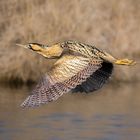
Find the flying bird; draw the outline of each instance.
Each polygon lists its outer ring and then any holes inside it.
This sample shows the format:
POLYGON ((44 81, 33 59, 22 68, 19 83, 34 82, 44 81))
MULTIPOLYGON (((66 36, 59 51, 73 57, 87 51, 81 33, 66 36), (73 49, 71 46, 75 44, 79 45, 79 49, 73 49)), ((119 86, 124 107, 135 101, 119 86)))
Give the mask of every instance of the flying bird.
POLYGON ((136 62, 132 60, 126 59, 118 59, 114 57, 110 54, 92 45, 90 45, 82 43, 75 41, 66 41, 64 42, 58 43, 48 46, 50 45, 45 45, 37 43, 29 43, 26 45, 17 44, 17 45, 22 47, 27 48, 45 57, 46 58, 51 59, 55 58, 57 60, 52 67, 51 70, 44 75, 31 93, 21 105, 22 108, 34 107, 39 106, 46 103, 57 100, 57 99, 65 93, 68 93, 69 91, 76 92, 83 92, 87 93, 95 91, 101 88, 108 80, 112 73, 114 64, 121 65, 128 65, 128 66, 136 64, 136 62))

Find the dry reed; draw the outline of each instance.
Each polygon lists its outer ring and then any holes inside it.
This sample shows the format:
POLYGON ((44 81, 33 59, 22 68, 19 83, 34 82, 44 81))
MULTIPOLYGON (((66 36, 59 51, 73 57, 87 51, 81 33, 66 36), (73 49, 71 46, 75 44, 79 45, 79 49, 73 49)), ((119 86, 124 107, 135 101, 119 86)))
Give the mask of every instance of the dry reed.
MULTIPOLYGON (((0 50, 0 81, 7 81, 17 79, 26 82, 30 80, 35 81, 50 67, 51 63, 47 61, 42 57, 27 50, 20 48, 15 45, 17 43, 38 42, 40 43, 49 44, 69 39, 79 40, 79 41, 88 43, 89 44, 93 44, 112 53, 114 56, 121 57, 126 57, 135 59, 140 60, 140 38, 139 40, 140 32, 140 11, 139 13, 140 5, 140 0, 60 0, 26 0, 22 1, 14 0, 0 0, 0 39, 1 43, 0 50)), ((133 67, 116 67, 114 79, 122 81, 140 80, 139 65, 133 67)))

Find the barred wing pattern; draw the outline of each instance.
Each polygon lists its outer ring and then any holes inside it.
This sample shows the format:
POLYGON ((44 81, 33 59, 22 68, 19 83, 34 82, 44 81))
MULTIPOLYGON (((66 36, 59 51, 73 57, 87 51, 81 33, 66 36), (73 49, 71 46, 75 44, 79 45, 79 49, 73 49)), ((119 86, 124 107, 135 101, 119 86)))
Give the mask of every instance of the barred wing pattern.
POLYGON ((102 61, 96 60, 91 60, 91 59, 80 56, 63 56, 54 66, 54 67, 51 72, 50 72, 43 78, 32 92, 30 96, 28 96, 26 100, 20 105, 23 107, 34 107, 42 105, 40 104, 45 104, 52 101, 56 100, 65 93, 69 92, 72 89, 79 85, 87 79, 90 75, 101 67, 101 65, 102 61), (71 58, 71 59, 68 58, 72 57, 71 58), (69 70, 69 74, 68 72, 69 70))
POLYGON ((93 73, 89 78, 88 76, 87 80, 80 85, 77 85, 76 88, 73 89, 72 92, 83 92, 87 93, 95 91, 99 89, 108 81, 111 76, 113 69, 113 64, 108 62, 103 62, 102 65, 103 66, 96 71, 94 72, 93 73))

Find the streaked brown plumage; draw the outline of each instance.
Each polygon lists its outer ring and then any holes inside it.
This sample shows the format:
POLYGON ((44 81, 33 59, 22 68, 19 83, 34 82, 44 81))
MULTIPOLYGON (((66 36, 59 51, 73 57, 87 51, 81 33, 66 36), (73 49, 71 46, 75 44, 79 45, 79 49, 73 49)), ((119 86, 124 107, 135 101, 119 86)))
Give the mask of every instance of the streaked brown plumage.
POLYGON ((31 107, 40 106, 41 104, 45 104, 49 102, 53 101, 57 99, 65 93, 69 92, 70 91, 76 92, 78 91, 83 92, 87 92, 86 93, 94 91, 100 88, 104 85, 111 75, 112 73, 113 68, 113 64, 124 65, 134 65, 136 62, 132 60, 124 59, 117 59, 112 56, 104 51, 100 50, 93 46, 74 41, 66 41, 64 42, 55 44, 51 46, 46 46, 41 44, 35 43, 30 43, 26 45, 24 45, 16 44, 23 47, 28 48, 42 55, 47 58, 55 58, 59 59, 57 61, 52 68, 40 81, 35 88, 27 98, 21 105, 23 107, 31 107))

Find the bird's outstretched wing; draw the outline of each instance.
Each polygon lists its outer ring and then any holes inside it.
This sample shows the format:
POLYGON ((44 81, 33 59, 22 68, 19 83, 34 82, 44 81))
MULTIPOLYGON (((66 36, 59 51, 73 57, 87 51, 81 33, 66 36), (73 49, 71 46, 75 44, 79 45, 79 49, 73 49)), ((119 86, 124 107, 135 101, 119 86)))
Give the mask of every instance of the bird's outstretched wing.
POLYGON ((97 70, 98 71, 93 72, 91 76, 87 78, 88 79, 81 84, 82 85, 77 85, 76 88, 73 89, 72 92, 83 92, 87 93, 95 91, 99 89, 108 81, 111 76, 113 69, 113 64, 108 62, 103 62, 102 65, 102 67, 97 70))
POLYGON ((20 105, 23 107, 31 107, 40 106, 41 104, 45 104, 49 102, 53 101, 57 99, 65 93, 69 92, 72 89, 79 85, 87 79, 90 75, 101 67, 102 60, 92 60, 89 58, 88 58, 81 56, 67 55, 65 55, 55 63, 54 66, 51 71, 46 74, 37 85, 33 91, 32 91, 31 95, 27 97, 27 99, 20 105))

